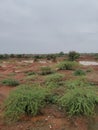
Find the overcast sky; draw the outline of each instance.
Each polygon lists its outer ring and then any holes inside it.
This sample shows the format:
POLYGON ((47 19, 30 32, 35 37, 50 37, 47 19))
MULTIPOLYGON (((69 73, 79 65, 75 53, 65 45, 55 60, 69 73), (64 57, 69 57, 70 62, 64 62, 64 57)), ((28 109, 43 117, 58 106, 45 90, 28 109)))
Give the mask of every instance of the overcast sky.
POLYGON ((98 0, 0 0, 0 53, 53 53, 62 51, 67 52, 73 50, 80 52, 98 52, 98 0))

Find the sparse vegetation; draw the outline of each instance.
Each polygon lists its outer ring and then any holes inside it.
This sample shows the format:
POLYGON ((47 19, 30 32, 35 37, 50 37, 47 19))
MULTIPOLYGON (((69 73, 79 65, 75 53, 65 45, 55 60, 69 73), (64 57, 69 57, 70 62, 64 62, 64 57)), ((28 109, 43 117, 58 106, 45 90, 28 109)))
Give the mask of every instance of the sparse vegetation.
POLYGON ((74 74, 76 76, 81 76, 86 75, 85 71, 84 71, 80 69, 79 69, 75 71, 74 74))
POLYGON ((37 115, 40 111, 41 108, 44 107, 45 103, 45 99, 48 94, 48 91, 45 89, 38 87, 27 86, 23 85, 25 86, 20 86, 15 90, 11 92, 8 98, 5 103, 5 117, 6 117, 10 120, 12 121, 19 120, 21 117, 22 116, 25 114, 33 116, 37 115))
POLYGON ((26 72, 26 75, 30 76, 31 75, 35 75, 37 73, 35 72, 31 72, 33 71, 29 72, 26 72))
POLYGON ((18 86, 20 84, 18 80, 14 79, 5 79, 3 80, 2 81, 3 86, 4 85, 11 86, 18 86))
POLYGON ((46 77, 46 85, 49 87, 53 88, 58 87, 62 85, 63 85, 63 81, 62 83, 64 76, 63 74, 55 73, 56 74, 52 74, 46 77))
POLYGON ((46 77, 46 82, 58 82, 62 81, 62 80, 64 76, 63 74, 55 73, 56 74, 52 74, 46 77))
POLYGON ((61 70, 74 70, 78 65, 78 63, 74 61, 75 62, 71 61, 64 61, 58 64, 58 68, 61 70))
POLYGON ((36 80, 38 77, 38 75, 36 74, 32 75, 28 75, 23 79, 26 81, 36 81, 36 80))
POLYGON ((53 73, 53 69, 52 71, 51 67, 47 66, 42 67, 40 68, 41 70, 40 74, 43 75, 45 75, 53 73))
MULTIPOLYGON (((83 121, 88 122, 86 116, 90 116, 90 121, 92 117, 91 115, 95 115, 93 117, 94 120, 97 119, 98 113, 97 109, 98 107, 98 83, 97 79, 98 71, 97 73, 98 67, 96 66, 89 66, 79 65, 77 58, 73 60, 68 59, 68 54, 61 52, 56 54, 41 54, 43 55, 37 54, 36 55, 30 54, 12 54, 1 56, 0 61, 0 113, 0 119, 1 129, 14 129, 15 125, 17 129, 32 129, 36 129, 37 125, 39 129, 46 129, 49 127, 47 124, 55 120, 57 120, 56 127, 52 124, 54 129, 57 127, 58 119, 56 118, 62 119, 61 125, 65 125, 66 119, 69 119, 69 115, 71 120, 67 120, 70 125, 72 120, 74 126, 76 122, 78 126, 77 118, 80 124, 80 120, 83 121), (17 122, 13 124, 12 120, 13 121, 18 121, 19 126, 18 128, 17 122), (35 57, 39 62, 33 62, 35 57), (53 57, 56 57, 56 62, 53 62, 53 57), (41 124, 45 127, 40 128, 41 124), (8 87, 10 86, 18 86, 16 87, 8 87), (7 123, 11 123, 11 125, 7 125, 7 123), (29 123, 31 127, 28 127, 29 123), (5 57, 10 57, 8 58, 3 58, 5 57), (19 86, 20 82, 22 84, 19 86), (9 94, 10 90, 12 92, 9 94), (5 98, 7 100, 4 102, 5 98), (26 124, 28 126, 25 128, 26 124), (6 120, 6 125, 5 123, 6 120)), ((81 54, 80 61, 85 61, 91 58, 91 62, 95 58, 94 55, 89 54, 81 54)), ((58 128, 63 129, 62 126, 58 128)), ((69 130, 72 126, 70 127, 68 126, 69 130)), ((76 125, 75 128, 76 130, 76 125)))
POLYGON ((97 99, 98 97, 95 92, 94 93, 92 89, 90 89, 77 88, 70 90, 65 93, 59 100, 60 105, 63 110, 67 112, 69 112, 67 113, 71 116, 78 115, 84 115, 89 116, 94 114, 95 112, 95 108, 97 101, 98 103, 97 99))
POLYGON ((88 73, 88 72, 92 72, 93 70, 93 68, 89 68, 85 71, 88 73))
POLYGON ((55 62, 56 60, 56 54, 48 54, 50 55, 46 55, 46 59, 49 60, 51 60, 55 62))
POLYGON ((89 87, 91 84, 87 81, 85 77, 82 77, 74 80, 72 79, 66 81, 66 87, 69 89, 79 88, 80 86, 80 88, 83 87, 89 87))

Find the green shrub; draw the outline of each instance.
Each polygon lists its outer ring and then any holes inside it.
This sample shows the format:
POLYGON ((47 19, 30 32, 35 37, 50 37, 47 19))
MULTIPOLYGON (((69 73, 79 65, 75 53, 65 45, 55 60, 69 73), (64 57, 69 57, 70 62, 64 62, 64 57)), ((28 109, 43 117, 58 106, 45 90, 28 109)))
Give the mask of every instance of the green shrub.
POLYGON ((16 58, 23 58, 23 54, 18 54, 17 53, 16 58))
POLYGON ((98 97, 92 89, 87 89, 79 88, 75 88, 77 89, 73 89, 68 91, 59 99, 59 103, 61 107, 64 111, 69 112, 67 113, 71 116, 78 115, 84 115, 89 116, 94 114, 94 111, 96 102, 98 102, 98 97))
POLYGON ((47 86, 51 88, 55 88, 60 86, 63 85, 63 81, 64 75, 62 74, 54 73, 56 74, 52 74, 48 76, 47 76, 45 81, 47 86))
POLYGON ((28 76, 33 75, 37 74, 36 73, 31 71, 32 72, 26 72, 26 73, 28 76))
POLYGON ((15 54, 10 54, 10 56, 9 54, 10 58, 15 58, 15 54))
POLYGON ((49 60, 51 60, 55 62, 56 60, 56 56, 57 58, 56 54, 48 54, 47 56, 46 54, 46 59, 49 60))
POLYGON ((65 54, 65 53, 61 51, 58 55, 59 57, 63 57, 65 54))
POLYGON ((90 83, 85 79, 87 78, 82 77, 74 80, 73 79, 66 81, 66 83, 65 84, 68 89, 72 89, 80 87, 89 87, 90 85, 90 83))
POLYGON ((28 75, 23 79, 29 81, 31 81, 29 80, 33 81, 37 79, 38 77, 38 75, 28 75))
POLYGON ((34 55, 33 58, 34 58, 34 62, 36 62, 43 57, 40 55, 34 55))
POLYGON ((75 71, 74 74, 76 76, 81 76, 86 75, 85 71, 84 71, 80 69, 79 69, 75 71))
POLYGON ((4 59, 8 59, 9 57, 9 55, 7 54, 0 54, 0 60, 4 59))
POLYGON ((41 72, 40 73, 41 75, 45 75, 53 73, 53 69, 52 71, 51 67, 47 66, 43 66, 45 67, 41 67, 41 72))
POLYGON ((79 53, 74 51, 70 51, 68 55, 70 61, 73 61, 79 58, 80 56, 80 54, 79 53))
POLYGON ((62 62, 58 64, 58 68, 61 70, 74 70, 77 66, 78 68, 78 63, 76 62, 69 61, 65 61, 63 62, 62 62))
POLYGON ((98 53, 95 53, 94 56, 95 60, 98 60, 98 53))
POLYGON ((36 87, 36 84, 34 88, 34 86, 30 86, 22 85, 24 86, 20 86, 15 90, 11 92, 8 98, 5 102, 5 117, 12 121, 16 121, 20 119, 22 115, 23 116, 25 114, 33 116, 37 115, 40 111, 41 108, 44 107, 45 103, 45 99, 48 94, 48 91, 47 90, 40 87, 36 87))
POLYGON ((89 68, 85 71, 88 72, 92 72, 93 70, 93 68, 89 68))
POLYGON ((15 86, 19 85, 19 81, 15 79, 4 79, 2 82, 3 85, 11 86, 15 86))
POLYGON ((63 74, 54 73, 56 74, 52 74, 46 77, 46 82, 58 82, 63 81, 61 80, 65 77, 64 76, 63 74))

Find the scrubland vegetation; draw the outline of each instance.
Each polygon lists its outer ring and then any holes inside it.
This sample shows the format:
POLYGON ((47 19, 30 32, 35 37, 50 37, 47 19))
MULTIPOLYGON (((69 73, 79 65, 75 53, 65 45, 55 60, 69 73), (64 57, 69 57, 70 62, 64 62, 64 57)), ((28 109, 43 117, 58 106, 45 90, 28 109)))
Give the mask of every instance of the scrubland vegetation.
MULTIPOLYGON (((17 58, 22 60, 26 58, 35 60, 33 61, 35 62, 30 64, 28 63, 24 66, 19 65, 18 68, 20 71, 14 74, 15 75, 10 74, 6 74, 4 78, 3 75, 3 71, 1 76, 0 77, 0 85, 5 87, 6 86, 10 87, 13 89, 3 103, 3 118, 12 122, 13 121, 17 122, 21 120, 23 116, 34 117, 41 115, 42 115, 43 111, 47 106, 52 105, 50 106, 54 105, 59 109, 57 110, 61 112, 69 118, 72 119, 72 118, 81 116, 84 117, 88 117, 93 118, 97 113, 96 112, 96 108, 98 105, 98 92, 97 85, 91 80, 88 79, 89 75, 93 73, 94 73, 94 69, 92 66, 85 68, 81 65, 79 64, 78 60, 79 56, 81 59, 81 54, 73 51, 68 53, 70 54, 65 54, 62 52, 58 53, 60 54, 42 55, 13 55, 15 54, 7 55, 0 55, 1 63, 2 63, 4 59, 8 59, 5 61, 9 61, 10 64, 13 64, 13 58, 15 63, 17 58), (38 63, 39 60, 43 60, 48 62, 50 63, 38 63), (22 78, 20 75, 22 72, 22 78), (17 77, 18 74, 20 77, 18 78, 17 77), (30 71, 29 67, 31 67, 30 71), (9 60, 11 59, 12 61, 9 60), (35 66, 33 65, 36 64, 35 66)), ((96 55, 91 55, 95 60, 96 55)), ((17 65, 16 68, 17 69, 17 65)))

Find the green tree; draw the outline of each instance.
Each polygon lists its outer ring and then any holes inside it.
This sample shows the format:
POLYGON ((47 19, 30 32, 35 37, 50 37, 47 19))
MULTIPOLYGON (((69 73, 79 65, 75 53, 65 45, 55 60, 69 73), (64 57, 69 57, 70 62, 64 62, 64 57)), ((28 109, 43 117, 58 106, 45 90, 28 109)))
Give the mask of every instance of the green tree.
POLYGON ((68 55, 69 60, 73 61, 79 58, 80 56, 80 54, 79 53, 74 51, 70 51, 68 55))

